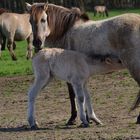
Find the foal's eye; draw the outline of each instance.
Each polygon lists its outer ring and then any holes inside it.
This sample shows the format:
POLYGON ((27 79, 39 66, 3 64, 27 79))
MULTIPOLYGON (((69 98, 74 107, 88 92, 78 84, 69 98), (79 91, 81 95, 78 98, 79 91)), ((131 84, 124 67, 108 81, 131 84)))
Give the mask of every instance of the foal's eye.
POLYGON ((41 19, 41 22, 44 23, 47 21, 45 19, 41 19))

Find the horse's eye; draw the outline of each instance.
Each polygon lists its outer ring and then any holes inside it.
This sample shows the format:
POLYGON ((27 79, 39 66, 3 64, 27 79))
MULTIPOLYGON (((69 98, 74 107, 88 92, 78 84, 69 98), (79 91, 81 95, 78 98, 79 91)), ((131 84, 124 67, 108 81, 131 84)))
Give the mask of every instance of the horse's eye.
POLYGON ((41 22, 44 23, 47 21, 45 19, 41 19, 41 22))

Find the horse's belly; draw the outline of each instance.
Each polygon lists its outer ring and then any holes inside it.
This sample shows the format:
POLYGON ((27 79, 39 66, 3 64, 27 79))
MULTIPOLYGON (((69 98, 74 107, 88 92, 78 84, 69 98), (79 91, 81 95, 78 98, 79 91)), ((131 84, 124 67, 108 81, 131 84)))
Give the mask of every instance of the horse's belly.
POLYGON ((27 39, 29 35, 26 34, 16 33, 14 39, 15 41, 19 41, 26 40, 27 39))

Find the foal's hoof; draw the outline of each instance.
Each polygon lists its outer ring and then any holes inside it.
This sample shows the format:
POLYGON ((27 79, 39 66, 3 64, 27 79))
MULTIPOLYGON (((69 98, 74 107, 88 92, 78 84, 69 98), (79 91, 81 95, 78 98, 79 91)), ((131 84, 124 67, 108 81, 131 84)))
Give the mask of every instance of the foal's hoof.
POLYGON ((81 123, 79 126, 79 128, 85 128, 89 127, 89 124, 87 124, 81 123))
POLYGON ((32 125, 30 129, 33 130, 38 130, 39 128, 37 124, 36 123, 33 127, 32 125))
POLYGON ((140 124, 140 114, 137 119, 137 120, 136 124, 140 124))

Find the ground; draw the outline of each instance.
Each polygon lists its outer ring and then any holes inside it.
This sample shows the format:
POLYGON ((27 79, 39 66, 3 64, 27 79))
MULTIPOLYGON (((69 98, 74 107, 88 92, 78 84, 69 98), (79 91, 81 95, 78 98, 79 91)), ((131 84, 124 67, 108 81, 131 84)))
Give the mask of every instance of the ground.
POLYGON ((136 96, 138 89, 139 89, 136 83, 131 77, 126 70, 117 72, 111 74, 95 76, 91 77, 89 81, 88 88, 90 89, 92 101, 95 111, 96 115, 102 120, 103 124, 102 126, 98 126, 94 123, 90 124, 90 128, 77 128, 80 124, 79 117, 75 125, 67 127, 65 124, 70 115, 70 105, 67 88, 65 82, 60 81, 55 79, 40 93, 36 101, 36 118, 39 123, 40 129, 35 131, 30 131, 27 121, 27 93, 30 86, 33 81, 34 77, 32 75, 24 76, 4 77, 0 77, 0 140, 51 140, 108 140, 112 139, 117 140, 140 140, 140 125, 136 124, 135 123, 140 110, 140 108, 129 114, 129 110, 136 96))

